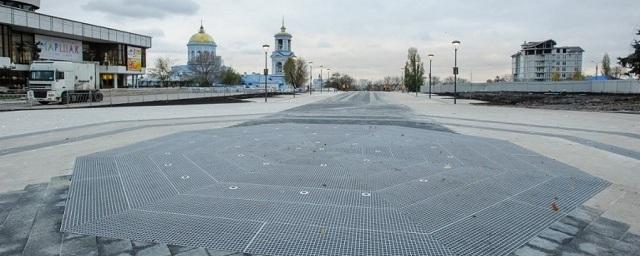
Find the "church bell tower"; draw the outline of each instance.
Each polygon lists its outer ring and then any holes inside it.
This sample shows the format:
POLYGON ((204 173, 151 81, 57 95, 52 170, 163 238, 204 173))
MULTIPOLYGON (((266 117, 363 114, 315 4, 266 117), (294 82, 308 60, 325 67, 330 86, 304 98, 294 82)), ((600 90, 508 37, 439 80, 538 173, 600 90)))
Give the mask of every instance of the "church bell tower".
POLYGON ((284 71, 283 69, 284 65, 288 59, 296 56, 292 50, 292 35, 286 32, 286 28, 285 23, 283 18, 282 24, 281 31, 274 36, 275 39, 274 50, 271 56, 272 62, 272 68, 274 76, 284 76, 284 71))

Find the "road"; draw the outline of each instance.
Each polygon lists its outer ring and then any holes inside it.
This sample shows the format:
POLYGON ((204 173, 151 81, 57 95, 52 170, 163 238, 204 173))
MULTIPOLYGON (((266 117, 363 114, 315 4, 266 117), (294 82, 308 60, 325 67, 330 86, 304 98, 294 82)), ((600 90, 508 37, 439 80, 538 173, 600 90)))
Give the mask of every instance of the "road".
MULTIPOLYGON (((129 194, 134 205, 138 197, 148 201, 145 207, 122 206, 128 217, 107 224, 112 227, 137 225, 129 221, 141 218, 165 221, 173 215, 183 217, 182 228, 204 231, 232 226, 236 229, 201 242, 189 237, 164 236, 152 227, 137 226, 135 235, 119 228, 108 233, 125 238, 259 254, 288 255, 314 254, 327 255, 415 254, 426 255, 506 255, 515 251, 519 253, 565 252, 598 254, 603 245, 592 240, 621 226, 626 227, 624 233, 612 240, 622 244, 640 230, 639 205, 640 117, 631 115, 473 106, 464 101, 452 106, 449 99, 391 93, 344 93, 342 94, 305 96, 297 99, 279 98, 278 102, 232 105, 132 108, 116 113, 111 110, 80 110, 75 115, 60 109, 61 122, 44 113, 0 114, 7 136, 1 137, 0 166, 2 170, 2 189, 12 190, 59 175, 70 174, 76 157, 92 154, 86 165, 76 166, 76 175, 92 171, 82 168, 103 157, 116 159, 137 152, 149 157, 146 161, 166 175, 166 197, 151 199, 144 191, 133 193, 124 185, 124 194, 129 194), (574 243, 563 244, 537 234, 557 233, 564 220, 582 219, 597 214, 584 232, 572 236, 574 243), (207 227, 192 227, 202 217, 216 219, 207 227), (59 128, 49 131, 43 126, 52 121, 59 128), (171 166, 182 166, 179 176, 171 166), (101 116, 114 118, 106 122, 99 121, 101 116), (227 162, 223 170, 214 166, 227 162)), ((71 232, 98 235, 103 234, 91 227, 66 224, 63 229, 71 232)), ((67 207, 72 210, 91 198, 92 190, 82 190, 82 195, 67 207)), ((130 173, 131 182, 153 179, 154 173, 130 173)), ((122 160, 121 165, 130 165, 132 161, 122 160)), ((153 195, 165 193, 154 190, 153 195)))

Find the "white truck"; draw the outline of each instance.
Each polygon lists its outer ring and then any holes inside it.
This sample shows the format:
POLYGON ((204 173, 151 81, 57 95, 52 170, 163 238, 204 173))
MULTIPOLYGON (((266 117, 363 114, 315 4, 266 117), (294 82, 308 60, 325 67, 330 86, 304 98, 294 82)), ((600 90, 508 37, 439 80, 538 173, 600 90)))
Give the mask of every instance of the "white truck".
POLYGON ((103 96, 99 89, 99 77, 97 63, 81 63, 61 61, 34 61, 31 65, 28 85, 30 98, 43 104, 56 103, 84 102, 88 101, 99 102, 103 100, 103 96))

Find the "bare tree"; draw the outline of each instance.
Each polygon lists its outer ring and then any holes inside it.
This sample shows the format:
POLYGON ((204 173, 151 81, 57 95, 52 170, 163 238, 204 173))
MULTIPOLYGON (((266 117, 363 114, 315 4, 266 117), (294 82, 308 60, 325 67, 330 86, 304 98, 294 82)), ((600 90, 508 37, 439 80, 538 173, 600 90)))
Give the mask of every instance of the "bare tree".
MULTIPOLYGON (((443 82, 441 83, 447 85, 454 84, 455 78, 452 76, 445 78, 443 82)), ((462 78, 457 78, 457 83, 460 84, 469 83, 469 80, 462 78)))
POLYGON ((608 78, 610 78, 612 77, 612 73, 611 62, 610 58, 608 54, 605 54, 602 60, 602 75, 608 78))
POLYGON ((160 57, 155 60, 154 67, 150 69, 149 70, 149 75, 154 78, 160 81, 162 87, 163 85, 164 87, 165 82, 169 80, 172 76, 173 72, 171 67, 174 62, 174 61, 167 57, 160 57))
POLYGON ((286 62, 283 68, 284 70, 284 78, 286 83, 292 85, 294 92, 294 98, 295 96, 295 91, 302 86, 308 81, 308 73, 307 71, 308 67, 305 60, 301 58, 289 58, 286 62))
POLYGON ((440 77, 436 76, 432 76, 431 81, 432 79, 432 85, 437 85, 442 83, 442 81, 440 77))
MULTIPOLYGON (((355 82, 357 81, 347 74, 333 73, 329 80, 327 81, 326 86, 326 87, 333 88, 339 90, 348 90, 357 89, 355 82)), ((371 90, 371 87, 367 85, 367 89, 371 90)), ((362 88, 360 89, 364 89, 366 88, 362 88)))
POLYGON ((577 81, 581 81, 586 79, 585 78, 583 74, 581 73, 583 72, 578 71, 576 72, 575 72, 571 78, 571 80, 577 81))
POLYGON ((612 70, 612 78, 618 80, 622 78, 622 76, 626 74, 628 72, 622 66, 616 65, 612 70))
POLYGON ((207 52, 198 55, 194 60, 189 63, 189 68, 193 73, 192 79, 196 82, 203 86, 209 86, 213 84, 220 72, 221 64, 221 58, 207 52))

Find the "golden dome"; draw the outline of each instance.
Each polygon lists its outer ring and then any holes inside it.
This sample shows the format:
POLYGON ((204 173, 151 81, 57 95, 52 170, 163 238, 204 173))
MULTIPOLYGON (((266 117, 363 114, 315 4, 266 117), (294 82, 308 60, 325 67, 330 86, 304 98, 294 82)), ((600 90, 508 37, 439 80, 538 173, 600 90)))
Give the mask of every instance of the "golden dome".
POLYGON ((203 26, 201 26, 200 29, 200 31, 192 36, 189 41, 189 44, 215 44, 214 38, 210 35, 206 33, 203 26))

